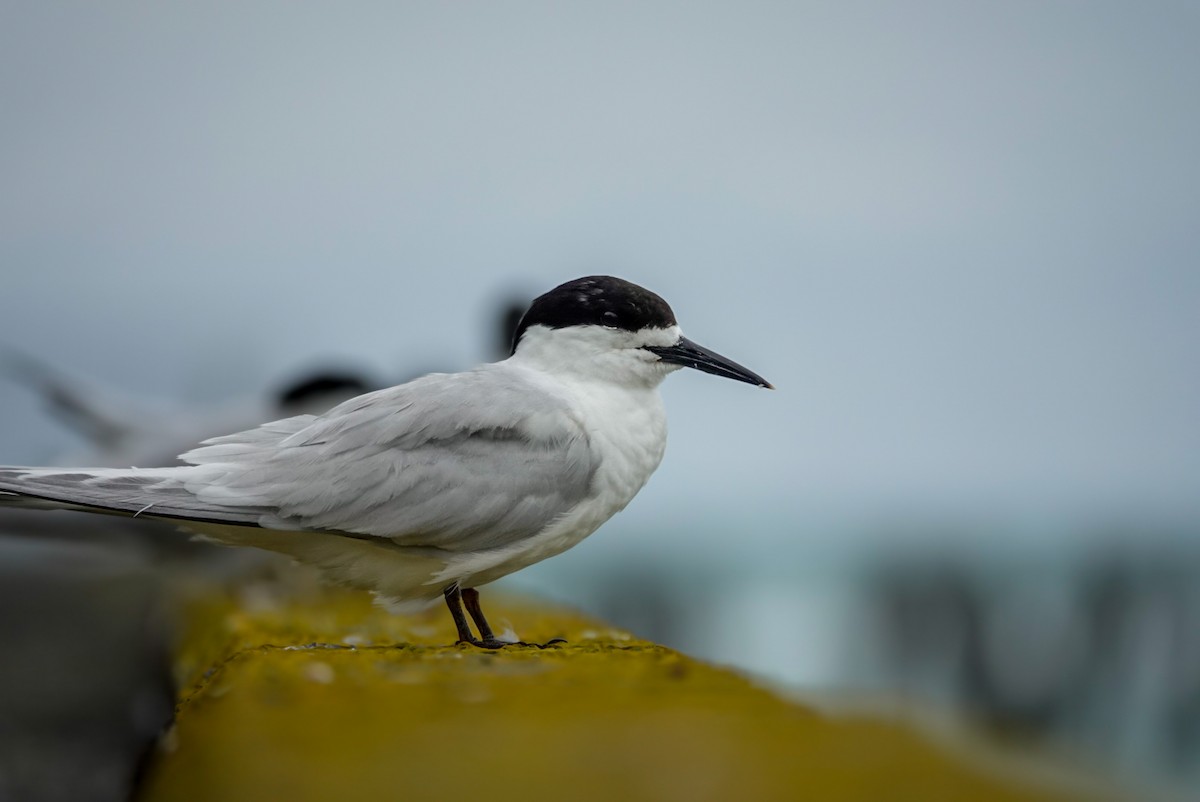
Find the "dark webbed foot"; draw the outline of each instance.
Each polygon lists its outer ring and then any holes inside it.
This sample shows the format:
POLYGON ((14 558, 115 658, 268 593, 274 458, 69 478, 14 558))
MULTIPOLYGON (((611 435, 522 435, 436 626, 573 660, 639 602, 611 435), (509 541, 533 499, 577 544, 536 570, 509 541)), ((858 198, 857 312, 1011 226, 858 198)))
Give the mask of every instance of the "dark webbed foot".
POLYGON ((567 642, 562 638, 554 638, 542 644, 519 641, 513 642, 500 640, 496 638, 481 609, 478 592, 475 588, 460 589, 456 584, 444 590, 446 602, 456 626, 458 637, 457 643, 465 643, 479 648, 495 650, 511 646, 532 647, 541 649, 567 642), (476 638, 472 632, 462 609, 464 605, 478 628, 480 637, 476 638))
POLYGON ((545 643, 533 643, 521 641, 507 641, 499 640, 494 638, 483 640, 473 638, 470 640, 460 640, 456 642, 460 644, 465 643, 479 648, 495 650, 507 647, 530 647, 540 649, 544 649, 561 644, 565 644, 566 640, 562 638, 553 638, 545 643))

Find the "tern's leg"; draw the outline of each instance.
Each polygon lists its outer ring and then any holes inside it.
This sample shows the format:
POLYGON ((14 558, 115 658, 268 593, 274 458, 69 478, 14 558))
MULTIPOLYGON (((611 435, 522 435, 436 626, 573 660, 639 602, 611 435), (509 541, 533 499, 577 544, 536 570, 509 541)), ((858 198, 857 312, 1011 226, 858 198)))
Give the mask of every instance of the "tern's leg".
POLYGON ((458 642, 465 642, 475 644, 479 643, 474 637, 462 609, 462 595, 458 585, 451 585, 444 590, 444 597, 457 630, 458 642))
POLYGON ((484 615, 479 602, 479 591, 474 588, 465 588, 461 590, 462 600, 467 611, 478 629, 481 639, 486 641, 495 640, 494 634, 484 615))
POLYGON ((459 643, 467 643, 482 648, 497 649, 509 646, 535 646, 542 649, 552 644, 566 642, 560 638, 555 638, 544 644, 532 644, 519 641, 513 642, 497 640, 481 609, 478 592, 475 588, 461 589, 456 584, 444 590, 444 595, 457 629, 459 643), (462 609, 464 602, 468 612, 475 622, 480 634, 479 640, 474 637, 462 609))
POLYGON ((473 589, 462 591, 456 584, 445 589, 444 596, 457 630, 458 643, 467 643, 481 648, 496 649, 511 645, 522 645, 497 640, 483 618, 478 603, 478 593, 473 589), (473 617, 478 613, 476 620, 479 624, 481 638, 474 638, 462 608, 464 597, 468 598, 467 605, 473 617))

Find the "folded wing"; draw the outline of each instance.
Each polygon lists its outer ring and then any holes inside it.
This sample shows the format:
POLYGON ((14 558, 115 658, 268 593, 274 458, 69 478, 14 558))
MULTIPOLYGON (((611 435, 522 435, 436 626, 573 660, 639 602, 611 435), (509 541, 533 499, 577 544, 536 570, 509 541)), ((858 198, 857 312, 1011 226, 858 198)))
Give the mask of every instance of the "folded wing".
POLYGON ((432 376, 349 400, 320 417, 300 416, 213 440, 182 456, 191 466, 144 470, 0 469, 0 492, 101 511, 289 530, 316 530, 386 538, 398 544, 465 551, 499 547, 533 535, 588 495, 596 466, 585 434, 562 399, 534 387, 520 375, 486 366, 466 373, 432 376))

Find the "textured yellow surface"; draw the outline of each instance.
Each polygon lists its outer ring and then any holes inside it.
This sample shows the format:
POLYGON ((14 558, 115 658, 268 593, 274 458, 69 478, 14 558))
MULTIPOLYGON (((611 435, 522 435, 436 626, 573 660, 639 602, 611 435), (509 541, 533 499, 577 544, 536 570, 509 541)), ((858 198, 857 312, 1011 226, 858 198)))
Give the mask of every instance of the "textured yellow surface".
POLYGON ((528 648, 483 652, 468 646, 451 646, 450 618, 441 608, 424 618, 390 616, 361 595, 335 590, 282 599, 254 592, 236 602, 206 602, 192 614, 192 632, 180 649, 178 666, 182 690, 176 725, 150 766, 140 802, 271 800, 791 800, 1023 800, 1051 798, 967 767, 900 727, 880 723, 832 720, 782 700, 731 672, 704 664, 563 610, 484 595, 485 608, 499 631, 509 618, 527 641, 565 636, 571 643, 542 651, 528 648))

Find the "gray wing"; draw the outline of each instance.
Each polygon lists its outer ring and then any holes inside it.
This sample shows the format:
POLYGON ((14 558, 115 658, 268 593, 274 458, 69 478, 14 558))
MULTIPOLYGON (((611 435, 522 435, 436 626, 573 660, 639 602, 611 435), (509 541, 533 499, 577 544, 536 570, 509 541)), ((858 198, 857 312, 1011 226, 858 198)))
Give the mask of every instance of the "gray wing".
POLYGON ((272 513, 269 508, 237 508, 205 503, 187 490, 183 478, 190 469, 181 467, 145 469, 83 468, 49 468, 0 466, 0 505, 46 509, 71 509, 136 517, 144 514, 148 517, 208 523, 258 526, 258 517, 272 513))
POLYGON ((596 464, 585 433, 564 400, 519 371, 490 364, 466 373, 431 375, 400 386, 354 398, 301 426, 270 426, 212 440, 182 458, 194 465, 184 485, 203 507, 242 512, 269 528, 325 530, 383 537, 401 545, 464 551, 502 546, 532 536, 588 495, 596 464))
MULTIPOLYGON (((153 468, 52 468, 0 466, 0 505, 50 509, 67 508, 95 512, 222 524, 259 526, 259 519, 276 511, 270 506, 236 506, 206 502, 188 489, 196 480, 196 468, 188 466, 153 468)), ((314 416, 307 415, 272 422, 237 436, 265 445, 295 433, 314 420, 314 416)))

